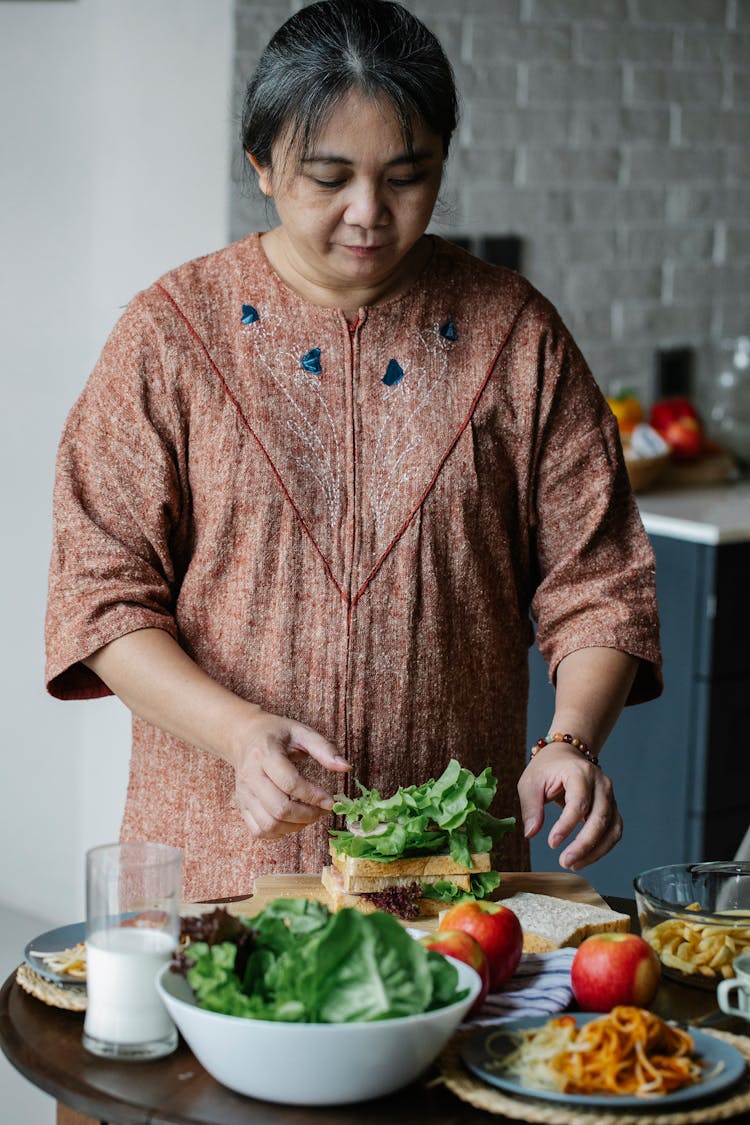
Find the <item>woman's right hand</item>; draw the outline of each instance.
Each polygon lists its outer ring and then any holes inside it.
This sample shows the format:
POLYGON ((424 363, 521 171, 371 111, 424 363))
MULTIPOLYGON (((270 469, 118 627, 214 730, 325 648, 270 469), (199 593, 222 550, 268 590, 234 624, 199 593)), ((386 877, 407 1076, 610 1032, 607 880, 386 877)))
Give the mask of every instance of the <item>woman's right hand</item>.
POLYGON ((273 838, 297 832, 329 812, 333 804, 332 794, 301 775, 294 764, 309 757, 336 774, 351 769, 329 741, 301 723, 270 713, 234 694, 206 674, 165 630, 146 627, 111 641, 84 661, 138 716, 179 738, 229 763, 235 770, 236 803, 253 837, 273 838))
POLYGON ((254 708, 254 714, 245 722, 234 756, 236 804, 253 838, 272 839, 297 832, 329 813, 333 805, 332 795, 319 785, 304 778, 294 765, 308 757, 317 761, 326 769, 341 773, 350 769, 349 763, 337 753, 334 746, 314 730, 298 722, 254 708))

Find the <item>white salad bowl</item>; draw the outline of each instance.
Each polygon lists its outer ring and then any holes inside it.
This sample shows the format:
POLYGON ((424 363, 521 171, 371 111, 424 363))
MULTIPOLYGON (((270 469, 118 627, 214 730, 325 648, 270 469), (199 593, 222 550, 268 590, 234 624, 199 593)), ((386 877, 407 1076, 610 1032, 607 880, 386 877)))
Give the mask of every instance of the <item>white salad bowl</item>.
POLYGON ((337 1024, 291 1023, 253 1019, 215 1013, 197 1007, 188 980, 165 967, 157 976, 157 989, 174 1022, 199 1062, 216 1081, 240 1094, 279 1103, 308 1106, 344 1104, 378 1097, 392 1092, 417 1079, 439 1054, 471 1007, 481 988, 480 976, 465 963, 449 958, 459 972, 458 988, 469 988, 465 998, 448 1006, 424 1013, 379 1021, 337 1024))

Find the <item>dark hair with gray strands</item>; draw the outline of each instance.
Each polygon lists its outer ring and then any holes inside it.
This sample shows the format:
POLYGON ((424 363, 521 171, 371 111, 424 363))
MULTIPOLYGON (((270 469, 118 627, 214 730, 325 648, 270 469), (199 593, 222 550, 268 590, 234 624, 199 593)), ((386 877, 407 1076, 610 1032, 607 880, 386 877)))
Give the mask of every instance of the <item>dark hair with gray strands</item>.
POLYGON ((296 12, 276 32, 262 54, 246 92, 241 125, 242 148, 266 168, 272 165, 272 146, 283 135, 301 158, 310 148, 331 112, 347 93, 355 89, 370 97, 387 99, 393 107, 401 127, 407 153, 413 150, 412 122, 419 119, 433 133, 441 137, 445 156, 459 115, 453 70, 436 36, 400 4, 384 0, 320 0, 296 12))

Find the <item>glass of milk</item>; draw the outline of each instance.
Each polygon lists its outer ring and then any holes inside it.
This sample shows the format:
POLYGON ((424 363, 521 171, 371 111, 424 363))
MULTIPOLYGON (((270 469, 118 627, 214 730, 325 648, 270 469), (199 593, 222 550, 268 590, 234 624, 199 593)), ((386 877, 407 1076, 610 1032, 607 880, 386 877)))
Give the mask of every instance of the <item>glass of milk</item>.
POLYGON ((86 895, 87 1003, 82 1044, 93 1054, 109 1058, 143 1060, 170 1054, 177 1047, 178 1033, 157 992, 155 981, 158 972, 170 959, 179 941, 182 867, 182 850, 162 844, 146 842, 130 842, 97 846, 86 853, 86 895))

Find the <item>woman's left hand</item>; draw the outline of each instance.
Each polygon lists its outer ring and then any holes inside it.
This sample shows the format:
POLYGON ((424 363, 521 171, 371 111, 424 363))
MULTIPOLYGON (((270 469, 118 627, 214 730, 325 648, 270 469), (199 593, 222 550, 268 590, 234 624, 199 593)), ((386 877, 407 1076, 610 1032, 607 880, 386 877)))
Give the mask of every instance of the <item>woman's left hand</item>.
POLYGON ((518 788, 525 837, 531 837, 538 833, 543 824, 546 803, 554 801, 562 807, 562 812, 551 830, 548 840, 550 848, 557 848, 581 825, 578 832, 559 857, 560 866, 575 871, 601 858, 621 839, 623 826, 610 778, 575 749, 563 743, 551 743, 532 758, 520 778, 518 788))

